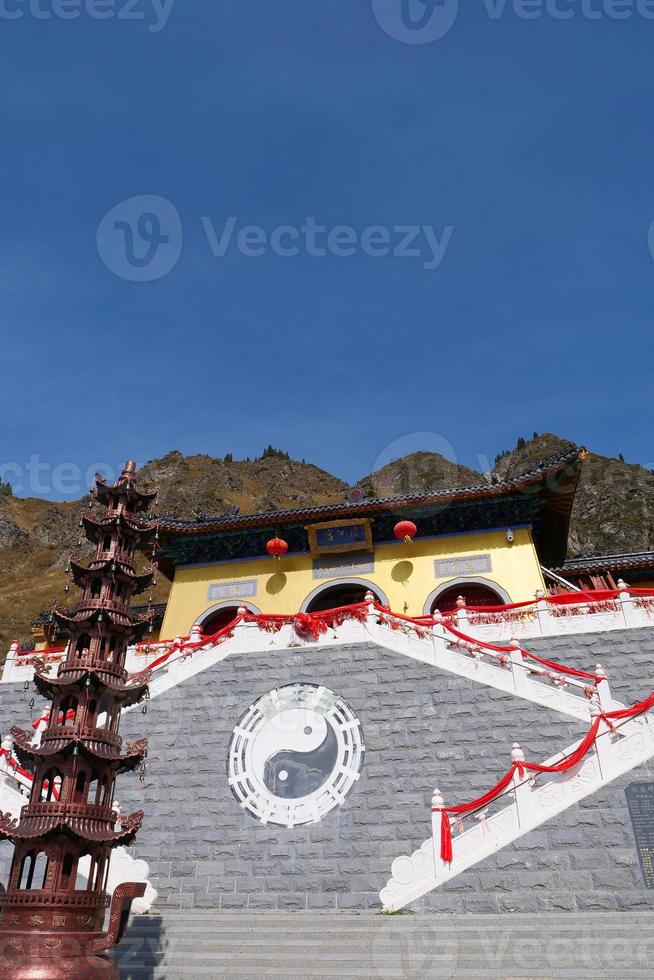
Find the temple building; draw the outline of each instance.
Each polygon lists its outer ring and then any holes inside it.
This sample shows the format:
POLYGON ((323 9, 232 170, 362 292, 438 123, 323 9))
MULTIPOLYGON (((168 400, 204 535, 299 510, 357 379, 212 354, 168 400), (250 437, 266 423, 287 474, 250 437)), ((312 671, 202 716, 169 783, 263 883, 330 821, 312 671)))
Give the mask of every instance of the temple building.
POLYGON ((434 492, 373 499, 356 498, 339 504, 201 521, 160 520, 160 568, 173 582, 161 631, 162 636, 188 635, 195 625, 209 635, 231 620, 241 604, 253 612, 284 614, 319 611, 362 601, 369 589, 384 606, 412 616, 452 610, 461 595, 469 606, 493 606, 529 600, 552 583, 542 569, 564 562, 571 509, 584 453, 575 448, 512 481, 434 492), (397 538, 393 529, 404 520, 413 524, 417 532, 410 542, 397 538), (265 546, 278 538, 288 545, 282 561, 270 556, 265 546))
MULTIPOLYGON (((122 781, 114 818, 143 810, 143 828, 135 842, 114 840, 105 881, 107 896, 126 883, 140 884, 133 909, 151 914, 131 923, 126 964, 138 976, 250 975, 327 976, 559 976, 566 955, 571 976, 627 976, 651 973, 651 959, 635 960, 652 930, 654 884, 654 565, 651 553, 566 560, 568 527, 585 452, 574 447, 513 480, 380 499, 352 492, 343 503, 197 521, 136 512, 129 517, 132 535, 172 583, 166 607, 129 608, 129 624, 140 624, 119 662, 127 689, 147 676, 147 696, 138 706, 125 699, 119 729, 132 746, 150 742, 137 779, 122 781), (485 960, 488 943, 468 944, 475 928, 498 944, 492 964, 485 960), (629 935, 616 972, 606 942, 629 935), (586 958, 578 971, 581 943, 589 938, 605 959, 586 958), (565 929, 575 938, 563 950, 558 940, 565 929), (414 917, 377 916, 405 910, 414 917), (430 972, 437 956, 444 973, 430 972), (257 913, 275 913, 267 925, 257 913)), ((18 834, 38 802, 39 736, 49 742, 53 725, 41 698, 69 673, 82 626, 57 610, 34 625, 38 651, 11 646, 0 681, 0 809, 7 836, 18 834)), ((0 851, 0 880, 11 880, 11 901, 27 907, 30 889, 4 846, 0 851)), ((112 605, 93 593, 95 576, 73 564, 71 574, 89 587, 93 616, 104 620, 112 605)), ((146 581, 137 576, 130 588, 136 597, 146 581)))

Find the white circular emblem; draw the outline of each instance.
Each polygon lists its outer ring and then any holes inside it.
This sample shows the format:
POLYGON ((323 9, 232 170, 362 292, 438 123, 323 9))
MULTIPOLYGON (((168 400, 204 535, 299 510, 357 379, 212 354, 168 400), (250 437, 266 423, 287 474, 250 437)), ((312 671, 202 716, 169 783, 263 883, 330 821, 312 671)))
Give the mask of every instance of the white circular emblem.
POLYGON ((270 691, 251 705, 233 731, 228 754, 228 779, 233 792, 242 807, 262 822, 289 827, 318 822, 329 812, 342 804, 360 777, 365 752, 360 723, 344 700, 325 687, 303 684, 294 684, 270 691))

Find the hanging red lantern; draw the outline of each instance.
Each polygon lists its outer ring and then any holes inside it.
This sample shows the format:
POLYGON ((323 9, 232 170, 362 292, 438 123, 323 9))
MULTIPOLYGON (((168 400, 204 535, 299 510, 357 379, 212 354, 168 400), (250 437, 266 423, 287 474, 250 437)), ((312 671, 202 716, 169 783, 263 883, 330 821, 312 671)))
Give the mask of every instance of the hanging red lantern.
POLYGON ((397 523, 394 528, 394 533, 397 538, 402 540, 409 545, 413 540, 417 533, 417 527, 413 522, 406 520, 397 523))
POLYGON ((269 555, 275 559, 278 560, 288 552, 288 543, 279 537, 275 537, 268 541, 266 545, 266 549, 269 555))

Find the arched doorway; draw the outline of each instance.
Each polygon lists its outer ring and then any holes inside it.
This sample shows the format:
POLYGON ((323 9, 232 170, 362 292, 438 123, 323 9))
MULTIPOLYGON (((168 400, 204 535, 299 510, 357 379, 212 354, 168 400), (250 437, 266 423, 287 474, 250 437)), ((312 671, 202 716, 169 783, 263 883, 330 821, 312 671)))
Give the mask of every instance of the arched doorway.
POLYGON ((477 606, 500 606, 511 602, 510 596, 498 586, 485 580, 464 579, 445 585, 436 590, 429 596, 424 609, 425 614, 431 614, 436 608, 442 613, 453 612, 457 607, 457 601, 460 595, 464 598, 466 606, 473 608, 477 606))
POLYGON ((303 604, 302 612, 318 612, 359 603, 364 601, 366 592, 371 591, 382 605, 387 605, 387 599, 383 592, 366 580, 356 579, 337 581, 330 585, 321 586, 309 595, 303 604))
POLYGON ((237 600, 233 602, 225 602, 213 607, 208 610, 197 620, 195 625, 200 626, 203 635, 210 636, 216 633, 230 624, 237 616, 239 607, 244 606, 256 615, 260 611, 250 603, 237 600))

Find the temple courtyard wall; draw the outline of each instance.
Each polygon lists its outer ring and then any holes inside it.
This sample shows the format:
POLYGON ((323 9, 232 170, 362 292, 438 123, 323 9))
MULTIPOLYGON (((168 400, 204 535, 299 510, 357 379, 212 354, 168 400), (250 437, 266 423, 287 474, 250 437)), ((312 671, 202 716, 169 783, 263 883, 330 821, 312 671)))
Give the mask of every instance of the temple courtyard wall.
MULTIPOLYGON (((293 649, 233 655, 152 700, 145 715, 140 706, 125 713, 120 728, 124 741, 149 736, 150 750, 143 782, 138 774, 119 777, 117 796, 124 814, 143 807, 146 819, 131 853, 149 862, 159 906, 181 908, 340 910, 379 908, 379 891, 387 883, 393 859, 416 849, 431 835, 430 798, 437 785, 450 805, 472 799, 492 786, 509 766, 511 743, 521 742, 528 759, 540 762, 585 734, 585 723, 369 644, 348 647, 301 646, 293 649), (323 685, 345 699, 361 723, 366 753, 360 780, 345 802, 318 823, 292 828, 264 825, 240 808, 227 781, 227 754, 233 730, 251 703, 274 688, 299 682, 323 685)), ((625 797, 627 784, 654 779, 654 766, 641 766, 416 902, 413 909, 427 911, 512 912, 652 909, 654 893, 644 885, 625 797)), ((613 696, 628 704, 640 699, 654 689, 654 629, 641 629, 528 641, 527 648, 561 662, 589 670, 600 662, 608 672, 613 696)), ((0 716, 3 735, 14 723, 26 728, 43 704, 21 685, 4 684, 0 686, 0 716)), ((0 846, 0 873, 6 882, 11 846, 0 846)))

